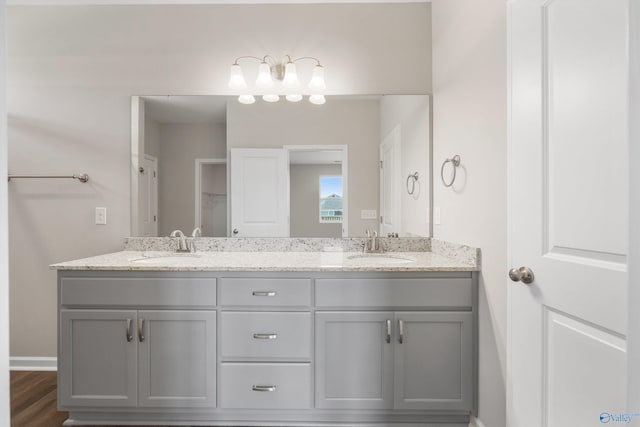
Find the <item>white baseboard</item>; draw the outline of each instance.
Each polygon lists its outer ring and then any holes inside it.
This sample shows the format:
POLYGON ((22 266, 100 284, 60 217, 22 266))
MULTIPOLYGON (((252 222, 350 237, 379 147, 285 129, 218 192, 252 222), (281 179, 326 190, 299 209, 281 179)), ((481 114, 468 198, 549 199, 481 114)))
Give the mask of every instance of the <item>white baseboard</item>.
POLYGON ((10 364, 10 370, 15 371, 57 371, 57 357, 10 357, 9 366, 10 364))
POLYGON ((469 427, 485 427, 485 426, 482 422, 482 421, 475 417, 472 417, 470 423, 469 422, 469 427))

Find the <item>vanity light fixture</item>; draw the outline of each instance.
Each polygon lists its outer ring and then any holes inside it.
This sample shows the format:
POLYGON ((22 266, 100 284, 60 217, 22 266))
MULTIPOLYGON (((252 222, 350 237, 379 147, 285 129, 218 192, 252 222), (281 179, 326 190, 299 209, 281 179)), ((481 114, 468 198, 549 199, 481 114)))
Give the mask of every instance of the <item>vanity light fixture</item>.
POLYGON ((326 89, 324 77, 324 69, 317 58, 311 57, 303 57, 292 59, 290 55, 285 55, 285 61, 279 62, 268 54, 261 58, 253 56, 242 56, 237 58, 231 66, 228 86, 235 91, 242 92, 237 101, 243 104, 251 104, 255 103, 255 97, 250 92, 241 67, 237 61, 250 59, 259 62, 257 76, 255 84, 257 91, 263 92, 262 99, 266 102, 279 102, 280 95, 284 95, 286 100, 290 102, 300 102, 304 97, 304 90, 298 76, 296 63, 303 60, 311 60, 316 62, 311 79, 308 85, 309 102, 316 105, 323 105, 326 101, 323 93, 326 89))

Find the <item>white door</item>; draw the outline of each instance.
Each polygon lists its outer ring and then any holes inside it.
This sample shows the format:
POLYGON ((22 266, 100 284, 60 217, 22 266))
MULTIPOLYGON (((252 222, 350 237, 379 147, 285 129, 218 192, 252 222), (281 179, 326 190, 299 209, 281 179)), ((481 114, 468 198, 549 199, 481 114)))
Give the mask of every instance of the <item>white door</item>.
POLYGON ((139 230, 141 236, 158 236, 158 182, 157 159, 155 157, 145 154, 142 163, 142 169, 140 170, 139 189, 139 230))
POLYGON ((380 235, 384 236, 388 233, 401 233, 400 205, 401 203, 400 195, 401 141, 400 125, 396 125, 393 129, 382 141, 380 148, 380 216, 380 235))
POLYGON ((534 274, 533 283, 509 282, 508 423, 510 427, 548 426, 553 427, 617 425, 627 414, 640 408, 626 408, 627 258, 628 165, 627 160, 627 34, 628 0, 512 0, 509 5, 510 153, 510 267, 528 267, 534 274))
POLYGON ((230 179, 231 223, 232 237, 289 237, 287 193, 288 174, 286 155, 284 149, 231 149, 230 179))

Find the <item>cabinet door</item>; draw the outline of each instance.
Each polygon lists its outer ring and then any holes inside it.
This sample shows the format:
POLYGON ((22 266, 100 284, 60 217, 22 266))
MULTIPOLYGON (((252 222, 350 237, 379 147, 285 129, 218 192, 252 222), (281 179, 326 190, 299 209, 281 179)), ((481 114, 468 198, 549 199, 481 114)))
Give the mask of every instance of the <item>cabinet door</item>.
POLYGON ((316 395, 315 399, 317 408, 366 409, 386 409, 392 407, 393 345, 387 330, 393 319, 393 312, 316 312, 316 395))
POLYGON ((400 409, 472 410, 473 343, 472 338, 472 312, 396 312, 395 358, 395 377, 394 408, 400 409))
POLYGON ((139 369, 139 407, 215 407, 216 373, 216 311, 176 311, 162 310, 160 311, 138 311, 139 369))
POLYGON ((135 333, 136 311, 98 310, 60 310, 59 358, 60 362, 58 374, 59 387, 58 394, 59 407, 63 409, 75 406, 85 406, 100 407, 109 406, 126 407, 137 406, 137 347, 135 333))

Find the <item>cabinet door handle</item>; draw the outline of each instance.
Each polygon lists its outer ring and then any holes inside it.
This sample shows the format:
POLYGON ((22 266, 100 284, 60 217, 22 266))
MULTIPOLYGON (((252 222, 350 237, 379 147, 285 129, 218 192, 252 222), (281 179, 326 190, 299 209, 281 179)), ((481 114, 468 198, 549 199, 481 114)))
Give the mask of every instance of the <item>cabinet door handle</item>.
POLYGON ((386 343, 391 343, 392 325, 392 321, 389 319, 387 319, 386 322, 386 343))
POLYGON ((403 320, 398 320, 399 332, 399 343, 402 344, 403 344, 404 338, 404 324, 403 320))
POLYGON ((277 339, 277 334, 269 333, 255 333, 254 335, 253 333, 253 338, 256 339, 269 340, 273 340, 277 339))
POLYGON ((253 385, 252 388, 253 391, 262 392, 275 392, 276 390, 276 386, 274 385, 268 385, 270 386, 262 385, 253 385))
POLYGON ((278 294, 274 291, 253 291, 252 295, 254 296, 261 297, 273 297, 277 295, 278 294))
POLYGON ((132 325, 132 320, 131 318, 127 318, 126 321, 126 336, 127 342, 131 342, 133 340, 132 325))
POLYGON ((138 321, 138 337, 140 342, 144 342, 145 338, 144 333, 144 322, 145 322, 144 318, 140 318, 138 321))

